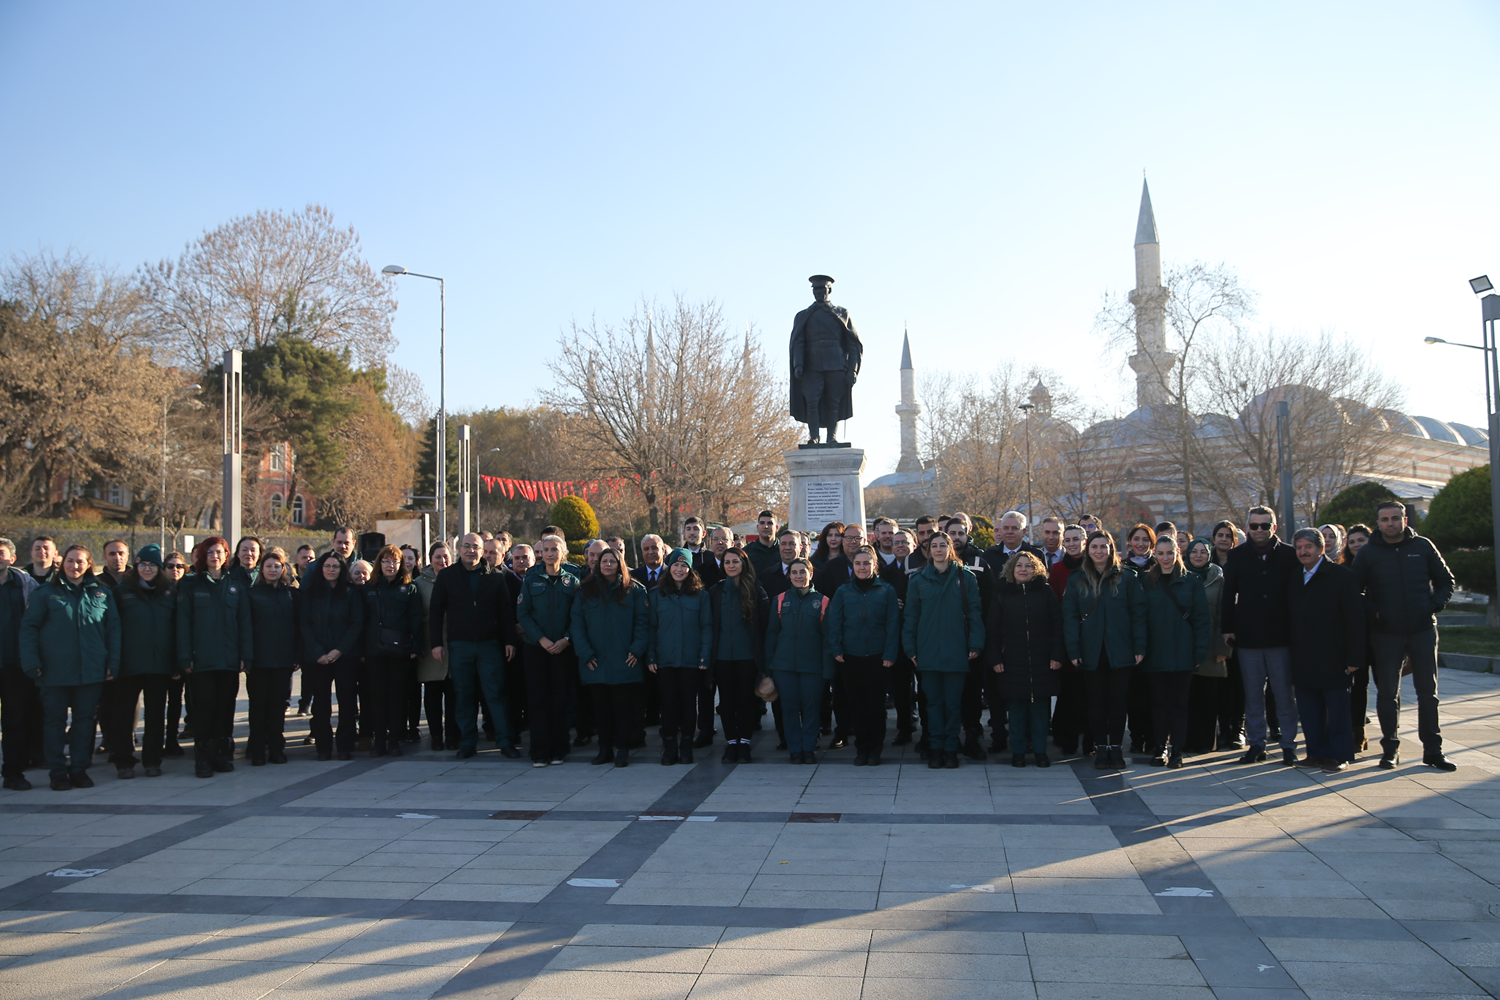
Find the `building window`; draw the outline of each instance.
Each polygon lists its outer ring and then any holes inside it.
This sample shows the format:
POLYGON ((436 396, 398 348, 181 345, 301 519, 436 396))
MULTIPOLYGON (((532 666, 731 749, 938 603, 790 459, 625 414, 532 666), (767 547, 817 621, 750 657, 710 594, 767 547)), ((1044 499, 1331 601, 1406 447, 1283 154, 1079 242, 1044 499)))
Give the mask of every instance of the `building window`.
POLYGON ((277 492, 272 494, 270 501, 271 512, 273 519, 279 518, 282 513, 284 505, 284 498, 281 493, 277 492))
POLYGON ((292 500, 291 513, 291 520, 293 524, 302 525, 305 523, 305 504, 302 495, 295 495, 292 500))
POLYGON ((108 487, 106 499, 110 503, 117 506, 123 506, 124 494, 122 489, 118 483, 110 483, 108 487))
POLYGON ((285 450, 286 446, 283 442, 273 445, 270 454, 270 471, 280 472, 285 470, 285 450))

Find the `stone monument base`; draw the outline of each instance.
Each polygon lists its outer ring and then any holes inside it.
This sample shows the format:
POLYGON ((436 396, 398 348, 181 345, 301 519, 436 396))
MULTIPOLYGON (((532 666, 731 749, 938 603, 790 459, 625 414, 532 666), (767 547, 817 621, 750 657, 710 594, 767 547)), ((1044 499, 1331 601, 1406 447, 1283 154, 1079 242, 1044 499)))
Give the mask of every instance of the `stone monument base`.
POLYGON ((794 530, 819 532, 831 521, 865 524, 865 510, 860 477, 865 465, 865 454, 862 449, 849 447, 811 447, 785 451, 784 456, 790 479, 790 500, 787 526, 794 530))

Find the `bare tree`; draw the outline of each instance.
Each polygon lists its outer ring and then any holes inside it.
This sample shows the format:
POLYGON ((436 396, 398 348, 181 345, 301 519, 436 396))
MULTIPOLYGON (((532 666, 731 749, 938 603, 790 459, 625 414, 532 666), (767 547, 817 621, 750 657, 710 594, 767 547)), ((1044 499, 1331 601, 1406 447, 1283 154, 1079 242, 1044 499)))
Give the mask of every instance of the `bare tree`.
POLYGON ((984 378, 972 373, 935 372, 922 376, 920 393, 924 406, 919 432, 919 449, 924 458, 935 462, 940 503, 944 509, 959 509, 987 515, 1025 502, 1025 444, 1021 429, 1022 412, 1019 408, 1030 382, 1010 365, 1000 365, 984 378))
POLYGON ((330 210, 311 204, 299 213, 263 211, 236 219, 207 232, 188 245, 176 262, 166 261, 142 268, 139 277, 147 295, 158 340, 173 361, 194 372, 207 371, 227 348, 253 349, 269 343, 285 333, 295 333, 322 348, 348 349, 361 367, 380 366, 394 343, 390 327, 396 304, 389 284, 364 260, 354 228, 337 226, 330 210))
POLYGON ((549 366, 560 381, 556 389, 543 394, 544 401, 570 415, 569 456, 587 476, 633 478, 647 504, 652 531, 675 527, 676 509, 690 502, 711 515, 725 515, 740 504, 772 501, 778 491, 781 453, 796 442, 799 433, 778 393, 785 386, 775 377, 757 345, 736 343, 715 300, 693 303, 680 296, 664 312, 644 303, 619 326, 574 323, 560 338, 560 354, 549 366))
POLYGON ((385 367, 386 392, 385 397, 394 412, 409 426, 415 428, 423 426, 432 416, 435 409, 420 378, 413 371, 389 362, 385 367))

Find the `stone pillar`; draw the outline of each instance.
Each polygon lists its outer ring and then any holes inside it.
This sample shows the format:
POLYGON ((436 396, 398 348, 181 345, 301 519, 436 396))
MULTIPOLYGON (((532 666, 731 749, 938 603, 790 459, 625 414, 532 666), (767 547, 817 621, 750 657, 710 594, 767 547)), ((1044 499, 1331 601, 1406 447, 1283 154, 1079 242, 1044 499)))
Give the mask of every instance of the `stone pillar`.
POLYGON ((794 530, 818 532, 830 521, 865 524, 865 510, 860 476, 865 467, 865 452, 856 448, 805 447, 786 451, 784 455, 790 479, 790 500, 787 526, 794 530))

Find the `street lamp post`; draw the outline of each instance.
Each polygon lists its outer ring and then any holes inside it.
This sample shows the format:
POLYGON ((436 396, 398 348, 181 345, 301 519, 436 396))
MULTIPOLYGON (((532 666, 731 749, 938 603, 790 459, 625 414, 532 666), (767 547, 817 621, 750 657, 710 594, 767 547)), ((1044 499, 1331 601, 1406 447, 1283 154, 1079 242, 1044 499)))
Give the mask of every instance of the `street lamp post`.
POLYGON ((1034 515, 1032 491, 1032 466, 1030 416, 1035 404, 1029 403, 1018 404, 1025 416, 1026 456, 1027 514, 1027 541, 1032 543, 1034 532, 1034 515))
POLYGON ((448 539, 447 526, 446 409, 445 392, 446 382, 445 359, 445 280, 440 277, 412 272, 401 266, 392 264, 384 266, 382 273, 392 276, 406 275, 438 281, 440 286, 440 412, 436 436, 436 452, 435 489, 440 535, 444 541, 448 539))
POLYGON ((1481 350, 1484 362, 1492 515, 1492 550, 1496 556, 1496 575, 1497 595, 1491 602, 1500 601, 1500 344, 1497 340, 1497 325, 1500 321, 1500 295, 1494 294, 1494 287, 1486 274, 1469 281, 1473 293, 1481 297, 1482 323, 1481 327, 1482 339, 1481 345, 1454 343, 1438 337, 1427 337, 1423 340, 1429 344, 1443 344, 1481 350))
POLYGON ((161 508, 160 517, 160 539, 159 546, 163 553, 166 553, 165 538, 165 519, 168 508, 167 500, 168 478, 167 460, 168 454, 168 426, 167 421, 169 408, 173 399, 181 393, 201 390, 201 384, 194 383, 179 387, 163 396, 162 407, 162 482, 159 503, 161 508))

